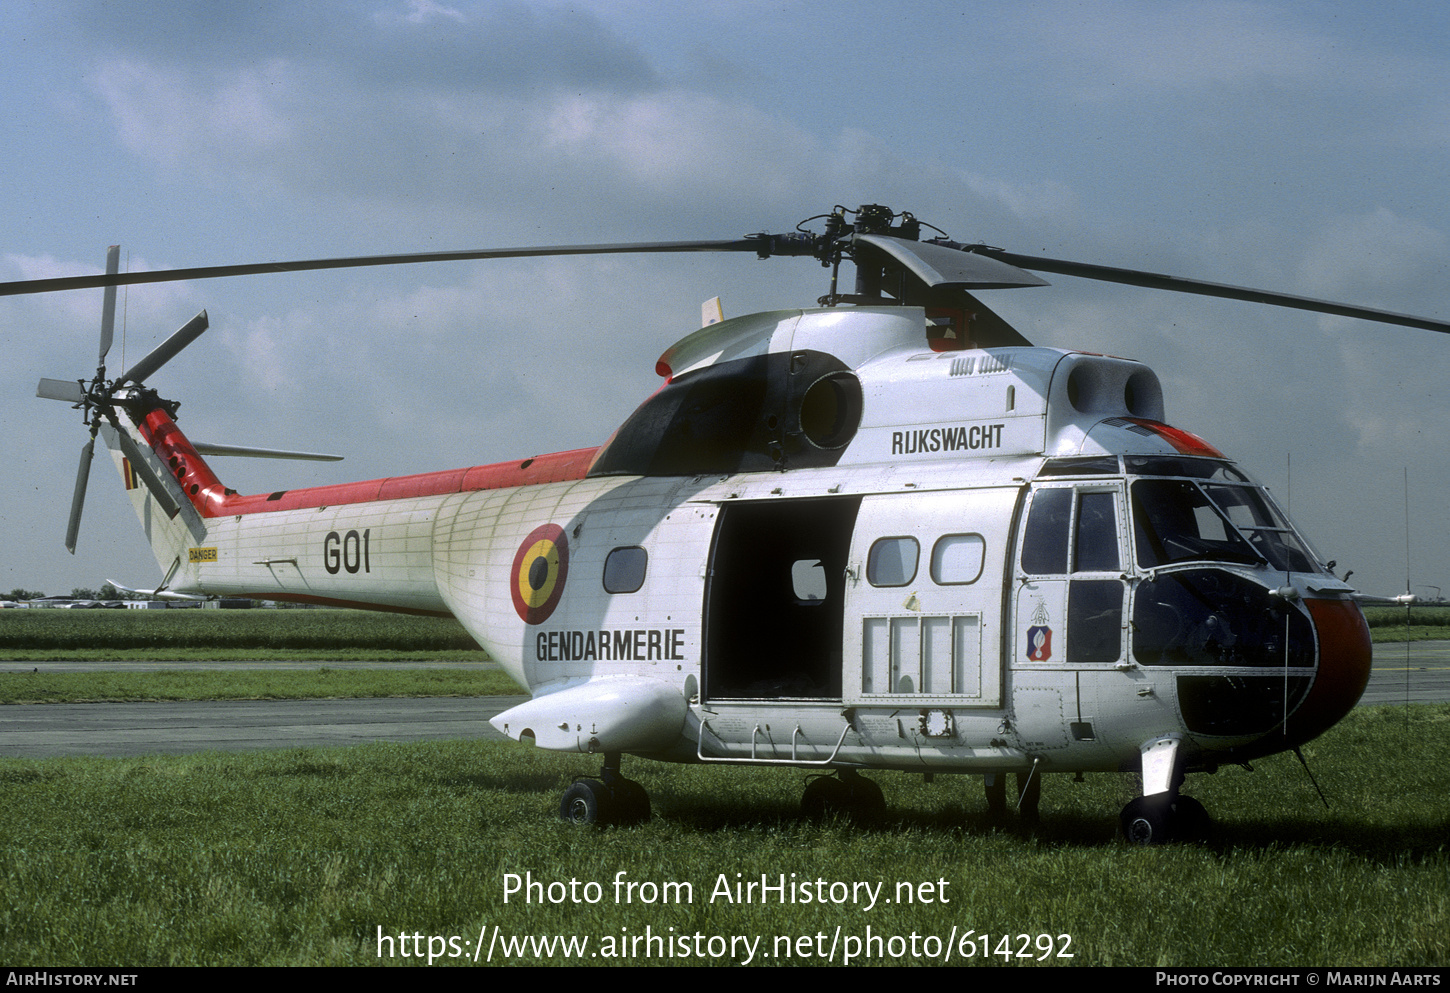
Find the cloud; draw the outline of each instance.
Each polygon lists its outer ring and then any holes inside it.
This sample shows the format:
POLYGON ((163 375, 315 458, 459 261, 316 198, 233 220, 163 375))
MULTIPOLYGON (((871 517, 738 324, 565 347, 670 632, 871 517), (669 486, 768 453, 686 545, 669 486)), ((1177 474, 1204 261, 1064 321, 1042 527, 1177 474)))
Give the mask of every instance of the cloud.
POLYGON ((1337 215, 1322 222, 1307 243, 1297 270, 1298 281, 1306 294, 1350 300, 1402 299, 1427 283, 1442 287, 1446 278, 1447 236, 1422 221, 1402 217, 1383 207, 1365 213, 1337 215))
POLYGON ((1346 88, 1388 86, 1413 62, 1347 46, 1343 36, 1319 29, 1294 8, 1240 0, 1178 0, 1170 1, 1115 0, 1087 5, 1052 2, 1028 7, 1031 26, 1044 45, 1055 51, 1069 78, 1077 78, 1080 96, 1108 100, 1129 92, 1228 89, 1249 90, 1272 84, 1296 88, 1346 88))

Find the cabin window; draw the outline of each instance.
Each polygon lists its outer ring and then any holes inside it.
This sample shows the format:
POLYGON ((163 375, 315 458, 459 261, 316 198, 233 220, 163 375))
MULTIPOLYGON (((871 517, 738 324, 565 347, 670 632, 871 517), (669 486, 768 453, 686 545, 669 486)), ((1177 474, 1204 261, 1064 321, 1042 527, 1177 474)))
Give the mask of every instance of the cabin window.
POLYGON ((793 563, 791 570, 792 587, 797 602, 804 604, 824 602, 828 593, 828 585, 824 567, 820 559, 800 559, 793 563))
POLYGON ((1284 518, 1278 514, 1259 490, 1246 486, 1217 485, 1209 484, 1204 486, 1211 499, 1255 548, 1274 568, 1287 571, 1315 571, 1317 567, 1284 518))
POLYGON ((867 577, 871 585, 878 587, 897 587, 907 585, 915 578, 919 555, 919 545, 914 538, 908 536, 880 538, 872 546, 868 556, 867 577))
POLYGON ((1309 668, 1315 664, 1314 632, 1305 611, 1251 581, 1222 570, 1205 568, 1176 571, 1145 580, 1138 585, 1133 608, 1133 656, 1142 665, 1259 667, 1264 668, 1309 668))
POLYGON ((609 554, 604 565, 603 585, 606 591, 612 594, 624 594, 637 592, 642 586, 645 578, 648 558, 647 553, 641 546, 628 546, 613 549, 609 554))
POLYGON ((980 534, 949 534, 937 540, 932 550, 931 569, 932 579, 939 585, 958 585, 974 583, 982 575, 985 553, 985 539, 980 534))

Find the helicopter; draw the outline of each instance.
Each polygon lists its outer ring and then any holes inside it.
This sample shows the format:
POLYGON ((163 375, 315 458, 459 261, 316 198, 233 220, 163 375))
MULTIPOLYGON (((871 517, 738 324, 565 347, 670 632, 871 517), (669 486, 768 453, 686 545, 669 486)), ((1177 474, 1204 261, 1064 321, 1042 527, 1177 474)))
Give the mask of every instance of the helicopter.
POLYGON ((105 287, 98 369, 89 379, 41 381, 37 394, 78 407, 91 438, 82 449, 65 541, 74 552, 97 437, 110 451, 163 574, 157 595, 245 597, 452 616, 532 697, 491 720, 509 738, 552 750, 601 756, 599 774, 578 776, 560 799, 560 816, 579 823, 632 825, 651 816, 647 789, 622 773, 623 755, 673 762, 792 767, 811 771, 801 803, 807 814, 879 815, 886 800, 867 770, 982 775, 992 813, 1004 811, 1006 776, 1017 774, 1021 814, 1032 818, 1045 773, 1140 773, 1143 790, 1118 815, 1124 836, 1141 845, 1201 835, 1209 815, 1182 787, 1186 776, 1293 750, 1333 726, 1356 704, 1370 676, 1370 636, 1354 590, 1294 526, 1267 490, 1207 440, 1167 422, 1160 379, 1141 361, 1034 345, 976 296, 982 290, 1047 286, 1040 272, 1256 302, 1446 332, 1450 323, 1298 296, 962 244, 910 214, 871 204, 809 217, 790 232, 720 240, 581 245, 321 259, 120 274, 114 248, 105 274, 0 284, 0 295, 105 287), (702 327, 664 350, 655 368, 665 383, 599 446, 447 471, 245 495, 225 486, 205 459, 218 454, 327 459, 317 453, 242 448, 190 440, 177 424, 178 405, 145 384, 208 326, 204 311, 119 376, 107 377, 117 285, 447 260, 665 252, 732 252, 810 258, 829 271, 829 290, 813 306, 723 319, 707 304, 702 327), (856 268, 845 292, 841 264, 856 268))

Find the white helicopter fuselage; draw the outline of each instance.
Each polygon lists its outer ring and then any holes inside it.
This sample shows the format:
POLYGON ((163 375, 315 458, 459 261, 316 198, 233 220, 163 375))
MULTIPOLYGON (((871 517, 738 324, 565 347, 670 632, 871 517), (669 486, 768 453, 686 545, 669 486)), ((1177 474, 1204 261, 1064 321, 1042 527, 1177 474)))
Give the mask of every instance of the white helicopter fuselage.
POLYGON ((1291 748, 1325 730, 1352 707, 1368 678, 1369 636, 1357 604, 1259 487, 1201 439, 1165 425, 1158 377, 1137 361, 1042 348, 958 349, 928 340, 929 318, 917 307, 881 307, 758 314, 701 329, 661 357, 668 383, 604 447, 450 472, 249 496, 226 491, 162 408, 142 412, 133 435, 177 505, 173 515, 115 451, 171 590, 453 615, 533 698, 494 720, 508 736, 560 751, 640 754, 666 760, 961 772, 1140 770, 1159 793, 1183 772, 1291 748), (1152 771, 1160 743, 1171 742, 1171 771, 1152 771))

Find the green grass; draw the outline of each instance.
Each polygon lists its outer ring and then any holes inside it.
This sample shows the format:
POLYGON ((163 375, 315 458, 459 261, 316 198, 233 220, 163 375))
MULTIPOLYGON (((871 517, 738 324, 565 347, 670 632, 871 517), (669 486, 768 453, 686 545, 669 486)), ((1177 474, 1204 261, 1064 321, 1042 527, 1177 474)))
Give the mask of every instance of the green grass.
POLYGON ((127 672, 115 670, 67 673, 45 672, 0 672, 0 704, 262 699, 294 699, 509 695, 524 692, 500 669, 487 670, 428 667, 399 670, 342 669, 325 666, 299 665, 296 670, 252 670, 127 672))
POLYGON ((1415 607, 1409 613, 1407 626, 1407 613, 1404 607, 1390 606, 1368 606, 1363 609, 1374 642, 1403 642, 1409 640, 1439 640, 1450 639, 1450 611, 1439 607, 1415 607))
POLYGON ((274 658, 280 652, 316 660, 386 660, 399 657, 443 657, 472 660, 488 658, 455 619, 348 610, 160 610, 0 610, 0 659, 20 661, 60 658, 94 660, 141 658, 154 661, 274 658))
MULTIPOLYGON (((1004 964, 973 942, 985 933, 994 952, 1003 936, 1071 935, 1072 965, 1443 965, 1450 957, 1450 857, 1446 810, 1450 787, 1450 705, 1360 710, 1304 750, 1334 809, 1326 811, 1294 758, 1279 756, 1188 782, 1217 820, 1208 843, 1135 850, 1116 838, 1116 813, 1134 787, 1120 776, 1048 777, 1037 831, 988 825, 979 780, 877 773, 891 806, 885 822, 870 828, 805 822, 796 811, 804 774, 796 770, 681 766, 626 760, 626 772, 650 789, 656 817, 638 828, 579 829, 556 820, 558 798, 574 774, 596 772, 598 759, 476 741, 132 759, 0 760, 0 959, 12 965, 372 964, 378 962, 379 932, 392 938, 394 964, 426 962, 427 936, 459 937, 453 948, 471 953, 478 936, 587 936, 591 953, 645 935, 763 938, 756 961, 776 965, 777 936, 828 949, 835 936, 883 939, 869 964, 918 963, 908 945, 972 931, 970 963, 1004 964), (880 883, 891 897, 898 883, 946 882, 935 903, 881 903, 868 911, 846 904, 734 904, 709 898, 719 878, 733 883, 738 877, 880 883), (504 900, 505 877, 512 872, 546 883, 600 883, 599 903, 504 900), (690 902, 618 902, 612 884, 621 871, 627 881, 691 884, 690 902)), ((499 957, 494 962, 570 964, 557 949, 499 957)), ((733 956, 664 958, 679 964, 736 960, 745 953, 733 956)))

